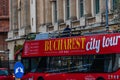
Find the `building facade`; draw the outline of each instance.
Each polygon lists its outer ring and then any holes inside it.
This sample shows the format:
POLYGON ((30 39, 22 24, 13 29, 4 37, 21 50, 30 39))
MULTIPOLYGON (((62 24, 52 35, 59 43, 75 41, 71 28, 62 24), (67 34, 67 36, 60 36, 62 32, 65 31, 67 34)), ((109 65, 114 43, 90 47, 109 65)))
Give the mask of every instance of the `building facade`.
POLYGON ((6 53, 5 55, 5 51, 7 50, 7 42, 5 40, 7 37, 7 33, 9 30, 9 0, 0 0, 0 60, 7 60, 8 59, 8 55, 6 53))
MULTIPOLYGON (((10 59, 12 60, 14 59, 15 49, 16 47, 20 45, 22 46, 25 40, 24 38, 25 36, 26 35, 30 33, 47 32, 59 31, 63 30, 66 26, 66 25, 70 25, 70 29, 71 28, 75 30, 79 30, 81 33, 82 34, 99 31, 97 32, 105 31, 106 29, 105 24, 106 20, 105 16, 106 18, 105 10, 106 12, 106 4, 105 0, 10 0, 10 26, 7 40, 6 40, 8 43, 8 47, 10 50, 10 59)), ((114 21, 114 16, 112 11, 110 10, 113 10, 115 5, 115 0, 108 0, 108 16, 109 30, 115 30, 119 29, 119 26, 114 21)))

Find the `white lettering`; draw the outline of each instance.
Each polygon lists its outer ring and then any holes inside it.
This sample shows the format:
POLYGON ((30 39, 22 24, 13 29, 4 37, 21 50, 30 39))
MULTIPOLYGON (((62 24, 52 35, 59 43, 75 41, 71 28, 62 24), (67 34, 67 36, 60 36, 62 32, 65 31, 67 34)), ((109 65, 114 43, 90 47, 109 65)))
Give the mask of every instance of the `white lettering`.
POLYGON ((96 46, 95 46, 97 54, 100 50, 100 40, 96 41, 96 45, 95 43, 96 46))
POLYGON ((91 41, 86 44, 86 49, 87 51, 92 50, 96 50, 97 54, 99 52, 100 48, 100 40, 97 40, 94 38, 95 39, 91 38, 91 41))
POLYGON ((104 35, 103 40, 102 46, 103 48, 106 47, 118 45, 118 40, 120 37, 120 36, 116 36, 108 38, 107 36, 107 39, 104 35))
POLYGON ((89 41, 86 45, 86 50, 89 51, 89 47, 90 43, 89 41))
MULTIPOLYGON (((106 48, 104 47, 114 46, 118 45, 118 41, 120 37, 120 36, 115 36, 109 37, 103 36, 103 37, 102 41, 103 39, 101 47, 106 48)), ((97 54, 100 50, 100 40, 96 40, 95 38, 91 38, 89 42, 87 42, 86 47, 87 52, 88 51, 92 50, 96 50, 96 52, 97 54)))

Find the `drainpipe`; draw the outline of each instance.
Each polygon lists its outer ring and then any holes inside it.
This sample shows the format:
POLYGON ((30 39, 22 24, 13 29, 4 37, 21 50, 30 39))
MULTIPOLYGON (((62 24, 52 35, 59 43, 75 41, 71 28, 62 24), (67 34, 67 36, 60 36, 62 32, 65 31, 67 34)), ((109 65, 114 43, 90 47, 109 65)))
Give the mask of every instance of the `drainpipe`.
POLYGON ((107 33, 109 30, 108 19, 108 0, 106 0, 106 29, 107 33))

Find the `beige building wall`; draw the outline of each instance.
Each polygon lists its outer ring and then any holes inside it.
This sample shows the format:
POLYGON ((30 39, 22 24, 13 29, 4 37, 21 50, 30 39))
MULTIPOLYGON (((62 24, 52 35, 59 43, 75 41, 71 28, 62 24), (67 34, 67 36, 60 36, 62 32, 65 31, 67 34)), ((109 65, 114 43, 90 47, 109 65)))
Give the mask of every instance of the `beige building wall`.
POLYGON ((87 17, 91 16, 92 12, 91 9, 92 11, 91 6, 91 0, 84 0, 84 6, 85 4, 84 12, 85 16, 89 16, 87 17))
POLYGON ((10 60, 14 60, 14 56, 15 52, 14 53, 15 45, 17 46, 18 45, 23 45, 24 41, 24 38, 23 38, 26 34, 30 33, 30 0, 10 0, 10 29, 8 33, 8 38, 6 40, 8 43, 8 48, 10 51, 9 58, 10 60))
POLYGON ((22 0, 18 0, 18 25, 19 31, 18 32, 19 34, 17 35, 21 36, 25 35, 27 31, 25 30, 28 29, 30 26, 30 0, 24 0, 26 1, 22 0))
POLYGON ((105 13, 105 8, 106 10, 105 2, 107 1, 103 0, 100 0, 100 11, 101 15, 103 13, 105 13))
POLYGON ((37 0, 37 22, 40 26, 41 25, 45 24, 45 0, 37 0))
POLYGON ((52 6, 50 0, 45 0, 45 23, 47 24, 51 24, 52 20, 52 15, 51 17, 52 13, 52 6))

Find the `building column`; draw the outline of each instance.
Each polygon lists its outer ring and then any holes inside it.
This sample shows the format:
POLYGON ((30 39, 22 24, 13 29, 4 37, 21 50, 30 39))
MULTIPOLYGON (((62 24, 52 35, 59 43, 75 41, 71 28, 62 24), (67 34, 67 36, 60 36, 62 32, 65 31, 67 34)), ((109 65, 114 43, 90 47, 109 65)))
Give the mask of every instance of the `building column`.
POLYGON ((14 41, 10 42, 8 44, 8 49, 10 50, 9 53, 9 60, 14 60, 14 41))
MULTIPOLYGON (((20 11, 20 23, 19 24, 21 28, 24 27, 24 35, 28 34, 27 30, 26 32, 28 25, 30 25, 30 19, 31 21, 31 32, 36 32, 36 15, 35 15, 36 13, 36 9, 35 4, 36 6, 36 0, 35 1, 33 4, 31 4, 31 10, 29 10, 30 8, 29 9, 30 6, 27 5, 30 3, 29 0, 23 0, 25 1, 21 0, 23 5, 22 8, 23 6, 22 13, 22 15, 20 11), (22 24, 21 26, 21 22, 22 20, 22 24), (30 16, 31 13, 31 18, 30 16), (33 22, 32 20, 33 18, 33 22), (32 10, 34 11, 31 11, 32 10), (30 12, 30 13, 29 14, 29 12, 30 12), (29 19, 29 17, 30 17, 30 18, 29 19)), ((20 32, 20 34, 21 34, 21 33, 20 32)))
POLYGON ((18 29, 18 16, 17 5, 17 1, 13 0, 12 0, 12 4, 13 10, 12 9, 13 13, 12 11, 13 16, 12 14, 13 19, 12 17, 13 21, 12 19, 13 25, 12 24, 13 28, 14 29, 18 29))
POLYGON ((103 13, 105 13, 105 8, 106 8, 105 4, 105 0, 100 0, 100 14, 103 13))
POLYGON ((84 12, 85 16, 91 16, 91 12, 92 14, 91 9, 91 0, 84 0, 84 12))
MULTIPOLYGON (((45 24, 45 0, 39 0, 39 3, 37 3, 37 7, 39 7, 38 10, 40 10, 39 13, 37 11, 37 15, 39 15, 41 17, 39 18, 40 22, 39 21, 40 25, 45 24)), ((38 2, 38 1, 37 0, 37 2, 38 2)))
POLYGON ((21 0, 18 0, 18 27, 20 30, 21 26, 21 0))
POLYGON ((31 23, 31 32, 36 32, 36 0, 30 0, 30 15, 31 19, 30 17, 31 23))
POLYGON ((79 19, 79 0, 76 0, 76 9, 77 19, 79 19))
POLYGON ((10 31, 13 29, 12 22, 13 24, 12 19, 12 12, 13 14, 12 10, 13 6, 12 8, 12 0, 10 0, 9 3, 9 7, 10 19, 9 17, 10 21, 10 25, 9 30, 10 31))
POLYGON ((92 15, 94 18, 95 14, 95 0, 91 0, 91 7, 92 15))
POLYGON ((58 23, 61 22, 59 23, 63 22, 64 18, 64 16, 63 12, 64 14, 63 10, 64 12, 63 7, 63 0, 56 0, 57 2, 57 15, 58 23))
MULTIPOLYGON (((25 0, 24 8, 25 20, 24 18, 25 22, 25 26, 26 28, 29 24, 30 26, 30 21, 28 20, 30 20, 29 16, 30 18, 30 12, 29 14, 30 10, 30 4, 29 6, 30 1, 29 0, 25 0)), ((36 5, 36 0, 35 3, 36 5)))
POLYGON ((108 10, 110 13, 113 8, 113 0, 108 0, 108 10))
POLYGON ((77 19, 76 12, 76 0, 70 0, 70 17, 72 20, 77 19))
POLYGON ((52 23, 52 8, 50 0, 45 0, 45 20, 46 24, 50 25, 48 24, 52 23))

